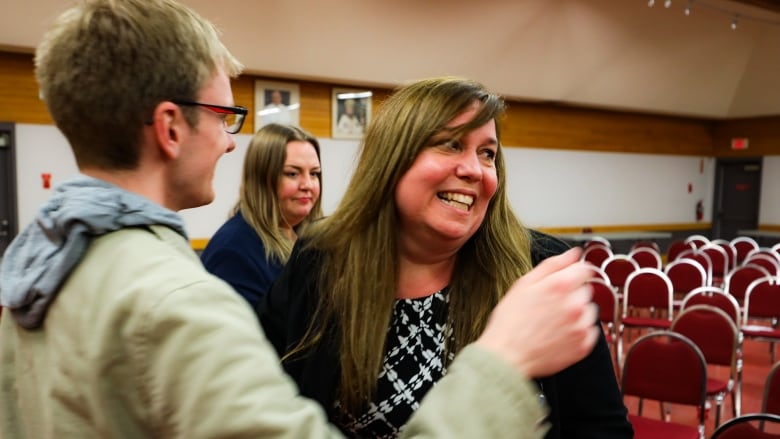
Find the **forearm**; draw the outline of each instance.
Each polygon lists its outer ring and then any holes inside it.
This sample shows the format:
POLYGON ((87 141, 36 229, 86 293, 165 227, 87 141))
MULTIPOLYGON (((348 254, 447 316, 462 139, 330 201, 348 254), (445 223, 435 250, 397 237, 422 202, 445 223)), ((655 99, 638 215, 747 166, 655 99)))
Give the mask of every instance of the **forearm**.
POLYGON ((403 430, 402 438, 444 437, 449 438, 469 438, 480 437, 526 439, 543 437, 548 428, 543 420, 547 413, 546 408, 540 404, 539 391, 535 384, 521 376, 509 363, 486 350, 476 346, 467 346, 458 356, 449 368, 448 372, 424 398, 420 407, 403 430))

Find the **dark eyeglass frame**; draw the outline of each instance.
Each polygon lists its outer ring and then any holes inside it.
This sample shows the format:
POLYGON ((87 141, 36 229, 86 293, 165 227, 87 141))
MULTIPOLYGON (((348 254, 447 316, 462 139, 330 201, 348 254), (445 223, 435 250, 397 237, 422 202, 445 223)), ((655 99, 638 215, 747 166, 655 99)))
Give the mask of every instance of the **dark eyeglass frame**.
POLYGON ((242 128, 248 112, 248 108, 240 106, 231 107, 185 100, 172 100, 171 102, 177 105, 190 106, 200 106, 218 114, 232 114, 236 115, 236 122, 231 126, 225 126, 225 131, 231 134, 237 134, 242 128))

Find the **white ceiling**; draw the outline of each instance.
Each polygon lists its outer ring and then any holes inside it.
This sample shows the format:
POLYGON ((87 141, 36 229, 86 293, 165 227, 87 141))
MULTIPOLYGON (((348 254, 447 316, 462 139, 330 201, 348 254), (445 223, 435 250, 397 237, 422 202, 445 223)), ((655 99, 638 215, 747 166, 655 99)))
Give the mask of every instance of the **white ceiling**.
MULTIPOLYGON (((674 0, 669 9, 659 0, 650 8, 645 0, 183 0, 220 27, 226 44, 252 74, 388 87, 413 79, 448 74, 472 77, 509 98, 711 118, 729 118, 780 115, 780 13, 729 0, 694 0, 690 17, 683 13, 687 0, 674 0), (737 31, 730 28, 734 14, 739 14, 737 31)), ((0 12, 0 48, 31 51, 52 19, 74 0, 4 0, 0 12)))

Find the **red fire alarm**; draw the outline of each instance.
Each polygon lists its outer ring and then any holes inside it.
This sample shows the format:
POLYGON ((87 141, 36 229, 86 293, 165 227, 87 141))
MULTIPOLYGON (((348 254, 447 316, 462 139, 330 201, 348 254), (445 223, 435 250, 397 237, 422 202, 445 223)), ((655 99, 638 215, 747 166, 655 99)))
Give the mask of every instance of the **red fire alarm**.
POLYGON ((734 150, 744 150, 748 148, 749 143, 749 139, 745 137, 742 137, 738 138, 732 138, 731 141, 731 149, 734 150))

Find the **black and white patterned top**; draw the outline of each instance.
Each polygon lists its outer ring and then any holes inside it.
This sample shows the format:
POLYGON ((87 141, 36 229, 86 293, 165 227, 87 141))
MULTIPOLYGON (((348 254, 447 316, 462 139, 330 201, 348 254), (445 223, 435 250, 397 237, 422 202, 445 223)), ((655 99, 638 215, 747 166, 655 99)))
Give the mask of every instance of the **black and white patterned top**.
MULTIPOLYGON (((342 413, 341 426, 342 430, 353 437, 370 438, 395 438, 419 405, 424 396, 446 372, 446 366, 442 361, 445 348, 445 336, 448 301, 448 295, 446 289, 425 297, 412 299, 399 299, 395 303, 386 345, 386 352, 382 368, 378 378, 375 396, 363 414, 357 417, 344 414, 336 401, 336 411, 342 413)), ((450 351, 449 360, 453 359, 454 355, 450 351)))

